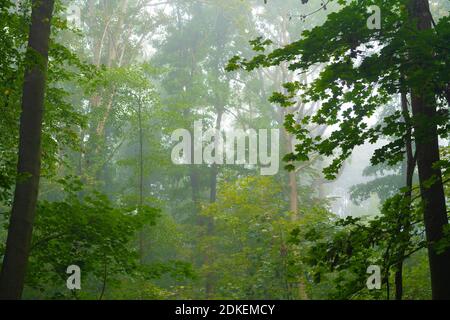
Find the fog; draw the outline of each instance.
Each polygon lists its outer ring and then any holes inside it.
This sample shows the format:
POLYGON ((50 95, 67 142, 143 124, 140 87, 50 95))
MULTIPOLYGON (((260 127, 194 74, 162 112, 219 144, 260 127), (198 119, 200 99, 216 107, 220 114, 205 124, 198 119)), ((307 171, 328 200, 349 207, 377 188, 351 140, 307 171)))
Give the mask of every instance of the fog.
POLYGON ((442 208, 448 205, 448 152, 448 0, 430 0, 429 33, 411 34, 406 6, 380 1, 352 1, 339 5, 337 1, 257 0, 56 0, 49 38, 36 49, 27 40, 33 31, 30 2, 17 0, 10 4, 1 4, 2 19, 1 102, 0 174, 1 248, 5 273, 12 272, 15 261, 27 266, 17 271, 16 291, 6 295, 28 299, 132 300, 241 299, 297 300, 326 299, 427 299, 438 292, 430 280, 425 231, 427 202, 442 208), (433 116, 425 119, 432 129, 424 129, 413 105, 432 95, 433 116), (366 288, 367 270, 374 265, 383 269, 378 289, 366 288), (427 198, 426 168, 438 179, 435 199, 427 198), (38 74, 42 81, 27 95, 27 83, 33 83, 28 69, 38 74), (14 222, 31 221, 26 227, 15 226, 14 222), (42 118, 29 129, 25 122, 42 118), (36 59, 43 69, 30 69, 36 59), (421 129, 430 140, 420 142, 421 129), (81 278, 66 279, 71 274, 81 273, 81 278), (424 163, 431 153, 435 164, 424 163), (432 89, 434 94, 416 93, 432 89), (27 230, 20 239, 13 236, 27 230), (24 255, 12 258, 19 250, 24 255))

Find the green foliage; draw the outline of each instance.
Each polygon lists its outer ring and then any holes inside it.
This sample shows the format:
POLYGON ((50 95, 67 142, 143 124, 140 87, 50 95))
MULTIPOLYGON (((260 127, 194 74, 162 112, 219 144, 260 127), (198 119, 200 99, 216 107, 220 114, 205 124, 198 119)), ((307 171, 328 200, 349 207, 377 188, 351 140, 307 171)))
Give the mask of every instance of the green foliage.
POLYGON ((145 225, 154 225, 160 210, 147 207, 137 209, 132 207, 114 208, 107 198, 99 193, 80 200, 71 194, 62 202, 52 202, 44 201, 39 204, 37 218, 35 224, 34 234, 28 272, 27 285, 31 288, 39 290, 46 297, 51 298, 66 297, 72 295, 65 286, 65 282, 67 278, 66 269, 69 265, 78 265, 81 269, 84 277, 100 282, 106 277, 110 278, 118 275, 130 275, 142 272, 138 264, 138 253, 130 244, 137 232, 145 225), (56 284, 48 291, 48 283, 56 284))
POLYGON ((325 225, 310 225, 301 233, 297 230, 293 232, 291 241, 299 245, 308 245, 308 250, 303 258, 306 264, 311 266, 311 276, 317 284, 322 282, 334 284, 328 290, 326 298, 337 299, 371 298, 383 298, 383 292, 368 292, 366 285, 367 276, 366 271, 369 265, 377 265, 381 267, 383 274, 383 284, 390 280, 391 272, 395 273, 399 264, 418 251, 426 247, 422 222, 420 202, 415 208, 410 209, 410 200, 400 193, 384 202, 380 215, 372 219, 348 217, 334 221, 330 221, 325 225))
MULTIPOLYGON (((383 113, 383 108, 395 105, 395 98, 409 90, 419 94, 439 111, 430 121, 437 125, 439 138, 448 138, 449 127, 448 104, 449 62, 448 58, 450 21, 447 16, 434 23, 435 29, 418 32, 416 22, 408 18, 408 1, 356 1, 330 1, 341 5, 339 10, 328 15, 326 22, 322 25, 302 32, 301 39, 269 51, 266 47, 272 42, 259 37, 250 43, 256 54, 249 59, 237 55, 230 60, 226 70, 235 71, 240 69, 251 71, 284 65, 294 74, 311 74, 310 82, 293 80, 285 83, 282 89, 273 94, 270 101, 288 109, 297 103, 311 104, 320 103, 310 114, 288 113, 285 119, 285 129, 297 138, 295 150, 283 158, 287 162, 286 169, 293 171, 295 162, 306 162, 318 154, 330 158, 331 162, 323 171, 327 179, 335 179, 344 163, 359 145, 380 143, 384 144, 374 151, 371 161, 373 166, 395 171, 404 160, 407 139, 411 139, 412 128, 424 121, 420 116, 410 117, 397 110, 383 113), (377 5, 382 11, 382 30, 372 30, 365 25, 368 18, 367 7, 377 5), (326 125, 331 131, 325 135, 315 134, 309 128, 326 125), (376 115, 380 118, 376 124, 372 124, 376 115)), ((305 242, 311 245, 304 262, 313 267, 312 278, 318 282, 329 280, 334 284, 328 295, 333 298, 367 297, 359 292, 364 289, 367 265, 376 264, 383 266, 385 283, 389 281, 391 268, 396 272, 400 262, 425 246, 420 203, 412 202, 405 192, 397 193, 405 182, 398 183, 399 174, 391 174, 353 188, 352 196, 355 201, 366 200, 375 191, 384 202, 380 216, 368 221, 352 218, 329 224, 330 230, 311 225, 305 233, 295 229, 292 240, 299 245, 305 242)), ((429 137, 418 131, 414 133, 415 142, 425 142, 429 137)), ((438 245, 442 251, 449 246, 445 237, 438 245)), ((448 165, 445 160, 436 164, 445 172, 448 165)), ((435 180, 425 182, 424 187, 434 184, 435 180)))
MULTIPOLYGON (((445 88, 449 81, 450 20, 444 5, 434 8, 440 18, 432 31, 419 33, 406 17, 406 0, 312 1, 285 0, 257 1, 228 0, 194 1, 176 0, 148 5, 147 1, 129 0, 71 1, 59 0, 53 21, 43 128, 42 177, 24 298, 33 299, 383 299, 403 262, 405 299, 431 297, 421 209, 416 186, 410 199, 403 185, 405 142, 415 122, 400 111, 395 100, 406 88, 432 93, 439 111, 435 119, 441 139, 448 138, 449 127, 445 88), (287 171, 272 177, 255 177, 255 166, 176 166, 170 161, 172 131, 179 128, 191 129, 195 120, 202 120, 206 128, 238 129, 281 128, 287 171), (340 219, 329 211, 321 169, 329 180, 336 177, 356 147, 369 143, 383 144, 374 153, 371 166, 363 174, 375 180, 352 187, 351 198, 357 205, 376 194, 383 203, 378 216, 340 219), (367 265, 382 265, 383 291, 369 292, 365 288, 367 265), (70 292, 66 287, 66 267, 75 264, 82 268, 82 290, 70 292), (382 7, 382 30, 367 29, 367 6, 374 4, 382 7), (65 19, 66 5, 79 5, 82 18, 78 29, 65 19), (299 211, 291 209, 296 200, 299 211)), ((25 54, 31 1, 0 0, 0 201, 0 224, 7 228, 16 177, 17 150, 24 68, 29 64, 41 63, 33 53, 25 54)), ((449 182, 449 148, 442 148, 443 160, 435 164, 443 170, 444 182, 449 182)), ((445 237, 434 246, 441 252, 449 247, 450 230, 445 230, 445 237)), ((0 230, 1 253, 6 232, 0 230)))
MULTIPOLYGON (((225 299, 294 299, 301 298, 298 294, 298 284, 304 282, 302 267, 299 263, 300 252, 297 247, 289 245, 287 241, 289 234, 298 223, 292 213, 286 209, 281 185, 276 179, 267 177, 248 177, 221 183, 219 189, 218 202, 203 206, 202 216, 208 217, 214 222, 214 234, 207 234, 207 225, 203 231, 200 246, 206 257, 201 269, 202 278, 209 279, 214 290, 210 298, 225 299)), ((310 214, 306 214, 306 219, 313 216, 319 220, 320 208, 315 208, 310 214)))
MULTIPOLYGON (((249 60, 239 57, 232 58, 227 70, 242 68, 250 71, 262 67, 276 66, 282 63, 289 63, 289 70, 303 73, 318 65, 323 64, 324 68, 314 80, 308 85, 295 82, 285 84, 288 93, 275 93, 271 100, 285 106, 290 105, 299 92, 304 103, 321 101, 321 106, 313 115, 304 117, 300 123, 293 121, 294 115, 289 115, 286 119, 285 125, 288 131, 296 135, 299 142, 294 152, 286 157, 286 161, 307 161, 314 152, 327 156, 333 156, 333 161, 324 171, 327 178, 331 179, 335 177, 343 163, 351 154, 354 148, 368 142, 373 144, 379 141, 380 137, 390 137, 391 142, 376 150, 372 158, 372 164, 387 163, 394 166, 404 158, 404 138, 406 129, 412 125, 401 118, 401 111, 385 117, 381 123, 375 126, 369 126, 369 120, 380 107, 389 103, 394 96, 406 88, 423 92, 428 90, 440 98, 437 103, 440 108, 446 108, 444 97, 449 72, 448 55, 448 36, 450 28, 450 19, 443 18, 437 22, 436 30, 419 33, 414 26, 407 18, 404 1, 352 1, 338 12, 330 14, 324 24, 302 34, 302 39, 266 54, 260 54, 249 60), (366 25, 368 7, 373 4, 378 5, 383 12, 382 31, 369 29, 366 25), (337 128, 326 136, 313 136, 307 128, 308 125, 325 125, 333 125, 337 128), (424 82, 428 87, 424 88, 424 82)), ((435 118, 441 137, 448 137, 448 112, 440 112, 435 118)))
MULTIPOLYGON (((76 129, 85 125, 85 118, 78 112, 70 100, 71 96, 67 87, 78 86, 94 75, 91 67, 81 62, 79 58, 69 49, 56 40, 59 34, 66 31, 68 27, 58 15, 61 11, 58 11, 54 19, 49 56, 49 66, 45 105, 42 142, 43 146, 42 165, 43 175, 48 177, 55 176, 58 166, 65 162, 66 158, 62 151, 71 145, 75 150, 80 140, 76 129)), ((38 63, 32 55, 27 56, 22 48, 26 45, 29 23, 30 7, 27 1, 16 4, 10 1, 2 1, 0 8, 2 33, 1 44, 2 57, 0 59, 1 78, 0 89, 1 94, 0 105, 2 109, 0 143, 0 204, 9 205, 12 189, 16 179, 16 170, 18 135, 18 123, 20 115, 21 101, 21 91, 23 84, 23 75, 26 64, 38 63)))

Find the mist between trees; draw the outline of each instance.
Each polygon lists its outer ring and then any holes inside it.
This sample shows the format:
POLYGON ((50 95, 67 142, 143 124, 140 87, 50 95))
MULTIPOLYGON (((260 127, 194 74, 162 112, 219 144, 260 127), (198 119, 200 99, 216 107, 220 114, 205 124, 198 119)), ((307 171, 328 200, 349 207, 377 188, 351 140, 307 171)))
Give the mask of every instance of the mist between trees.
POLYGON ((5 0, 0 3, 0 214, 1 299, 138 299, 275 299, 298 300, 333 299, 450 299, 450 228, 448 224, 449 175, 450 27, 449 0, 336 0, 324 1, 292 0, 5 0))

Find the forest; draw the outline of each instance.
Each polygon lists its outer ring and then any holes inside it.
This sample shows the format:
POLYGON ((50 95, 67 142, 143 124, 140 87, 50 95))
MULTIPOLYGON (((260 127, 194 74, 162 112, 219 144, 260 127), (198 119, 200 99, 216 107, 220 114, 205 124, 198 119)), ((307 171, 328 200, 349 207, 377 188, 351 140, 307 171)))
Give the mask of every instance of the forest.
POLYGON ((450 300, 450 14, 450 0, 0 0, 0 300, 450 300))

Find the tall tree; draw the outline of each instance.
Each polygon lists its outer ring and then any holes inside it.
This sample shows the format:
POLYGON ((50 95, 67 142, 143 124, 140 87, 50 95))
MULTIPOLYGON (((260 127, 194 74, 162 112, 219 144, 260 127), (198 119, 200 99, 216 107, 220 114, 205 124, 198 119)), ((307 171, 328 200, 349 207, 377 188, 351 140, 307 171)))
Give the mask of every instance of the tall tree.
POLYGON ((332 164, 323 171, 329 179, 333 179, 356 146, 369 142, 373 144, 380 140, 381 135, 394 138, 391 142, 376 150, 372 159, 373 164, 387 163, 393 165, 403 161, 405 154, 405 137, 408 133, 407 129, 412 126, 417 152, 417 160, 430 262, 431 278, 434 299, 450 299, 450 248, 441 246, 441 252, 437 252, 437 244, 444 240, 444 230, 449 226, 441 171, 437 166, 441 164, 439 154, 439 137, 448 138, 448 103, 445 99, 449 71, 448 56, 448 36, 450 28, 450 19, 444 18, 434 23, 427 0, 365 1, 352 0, 338 12, 330 15, 323 25, 303 33, 303 38, 271 53, 259 55, 250 61, 236 57, 230 61, 229 70, 234 70, 240 66, 248 70, 290 62, 289 69, 293 71, 307 72, 319 64, 325 63, 325 67, 313 82, 305 86, 299 80, 284 84, 287 94, 275 93, 272 99, 284 106, 291 106, 298 93, 309 103, 321 101, 321 107, 311 115, 298 122, 293 115, 286 115, 287 130, 296 135, 299 142, 294 152, 285 158, 290 161, 308 161, 313 153, 333 157, 332 164), (385 116, 381 124, 371 127, 369 120, 381 106, 385 105, 404 90, 411 91, 413 116, 410 122, 402 118, 402 112, 397 112, 392 116, 385 116), (366 9, 374 4, 379 6, 382 13, 381 30, 368 28, 366 21, 369 16, 366 9), (307 126, 324 124, 340 126, 325 137, 312 134, 307 126))
MULTIPOLYGON (((424 85, 412 88, 412 109, 415 120, 414 128, 417 153, 417 160, 424 211, 424 219, 427 237, 433 299, 450 299, 450 248, 439 255, 436 251, 435 243, 443 238, 444 227, 448 225, 447 211, 441 169, 436 166, 440 160, 440 154, 438 128, 436 123, 437 109, 435 93, 432 89, 431 83, 425 78, 424 85)), ((417 30, 423 32, 432 29, 433 20, 430 9, 428 0, 410 0, 409 16, 417 25, 417 30)), ((423 60, 415 67, 421 70, 428 61, 423 60)))
POLYGON ((41 163, 41 144, 42 122, 44 110, 44 103, 51 25, 55 0, 33 0, 27 53, 27 57, 30 61, 25 72, 22 97, 22 112, 20 122, 20 133, 18 167, 18 173, 5 253, 0 278, 0 299, 20 299, 23 290, 30 247, 39 186, 41 163))

